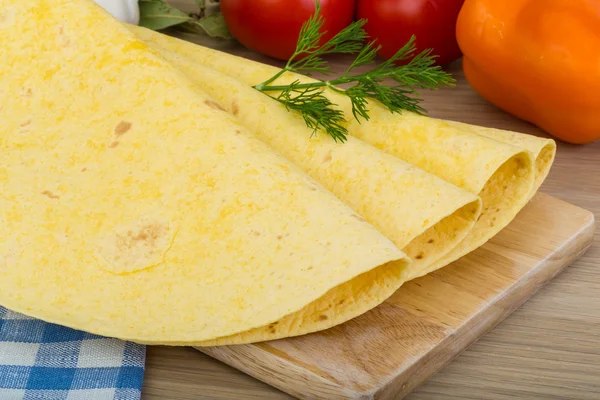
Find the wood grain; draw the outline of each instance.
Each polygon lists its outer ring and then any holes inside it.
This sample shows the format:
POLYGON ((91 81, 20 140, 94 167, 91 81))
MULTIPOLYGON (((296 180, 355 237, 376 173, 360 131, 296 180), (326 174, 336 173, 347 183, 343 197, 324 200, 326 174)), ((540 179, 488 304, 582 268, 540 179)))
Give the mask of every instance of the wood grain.
MULTIPOLYGON (((598 302, 600 291, 600 235, 596 235, 588 252, 500 324, 447 366, 404 398, 409 400, 466 399, 481 399, 498 400, 519 398, 536 399, 600 399, 600 309, 598 302)), ((147 369, 142 398, 150 400, 161 399, 267 399, 290 399, 290 396, 190 348, 149 347, 147 369)), ((576 146, 560 143, 556 162, 541 191, 589 210, 600 220, 600 141, 586 146, 576 146)), ((540 130, 499 110, 482 99, 470 88, 460 70, 460 64, 456 63, 449 68, 458 80, 457 87, 424 94, 426 107, 431 116, 545 136, 540 130)), ((214 47, 220 48, 258 60, 265 61, 262 57, 234 46, 209 43, 214 47)), ((340 69, 346 64, 342 60, 334 64, 340 69)))

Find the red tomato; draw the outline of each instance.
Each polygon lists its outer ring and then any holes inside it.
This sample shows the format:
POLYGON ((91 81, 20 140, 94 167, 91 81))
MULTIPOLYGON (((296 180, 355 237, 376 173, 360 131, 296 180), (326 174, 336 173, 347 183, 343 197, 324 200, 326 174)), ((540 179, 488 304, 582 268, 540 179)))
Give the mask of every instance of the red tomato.
MULTIPOLYGON (((302 24, 315 13, 314 0, 220 0, 220 8, 228 28, 234 37, 245 46, 260 53, 283 60, 288 60, 294 52, 302 24)), ((355 6, 355 0, 320 0, 321 11, 324 21, 322 32, 326 32, 323 38, 323 43, 331 38, 353 21, 355 6)))
POLYGON ((394 55, 410 38, 414 34, 416 38, 417 53, 430 48, 434 49, 432 54, 437 55, 436 62, 440 66, 459 58, 462 54, 456 40, 456 21, 464 0, 358 0, 357 13, 357 19, 368 19, 365 29, 369 35, 371 40, 376 39, 378 44, 382 46, 379 54, 387 59, 394 55))

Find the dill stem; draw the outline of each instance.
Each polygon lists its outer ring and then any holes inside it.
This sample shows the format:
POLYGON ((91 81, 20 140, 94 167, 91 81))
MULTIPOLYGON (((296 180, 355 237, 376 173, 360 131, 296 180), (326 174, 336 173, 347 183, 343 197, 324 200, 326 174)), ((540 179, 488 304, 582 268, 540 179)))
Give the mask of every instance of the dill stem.
MULTIPOLYGON (((329 87, 334 90, 341 92, 344 92, 334 87, 337 85, 349 83, 361 80, 366 77, 368 80, 367 74, 362 74, 354 76, 350 76, 346 75, 330 80, 319 81, 308 83, 303 83, 293 86, 298 89, 325 87, 329 87)), ((282 91, 288 89, 290 85, 269 85, 284 73, 288 71, 288 70, 284 68, 268 80, 258 85, 254 86, 254 88, 260 91, 282 91)), ((379 75, 378 79, 390 77, 398 72, 396 71, 391 71, 379 75)))
MULTIPOLYGON (((341 77, 332 80, 311 82, 312 83, 305 83, 294 85, 294 88, 300 89, 311 88, 326 87, 330 87, 335 90, 338 89, 331 86, 335 85, 354 82, 356 77, 341 77)), ((260 91, 280 91, 289 89, 289 85, 267 85, 274 80, 270 80, 265 82, 260 85, 263 85, 260 91)))
MULTIPOLYGON (((324 82, 308 83, 300 84, 293 86, 296 88, 301 89, 306 88, 323 87, 328 85, 328 83, 323 81, 324 82)), ((280 91, 285 90, 289 88, 289 85, 284 85, 276 86, 278 85, 270 86, 266 85, 268 86, 263 86, 263 88, 258 90, 267 91, 280 91)))
MULTIPOLYGON (((284 68, 283 68, 277 73, 267 80, 257 85, 253 86, 253 88, 260 91, 269 90, 278 90, 276 89, 267 89, 269 84, 273 82, 281 76, 286 72, 293 70, 293 65, 294 65, 293 61, 300 53, 296 50, 292 56, 287 62, 284 68)), ((278 89, 281 90, 283 89, 278 89)))
MULTIPOLYGON (((253 86, 253 88, 260 91, 269 90, 278 90, 276 89, 269 89, 272 87, 268 85, 277 79, 286 72, 289 71, 289 67, 287 65, 286 67, 282 69, 276 74, 267 80, 257 85, 253 86)), ((278 86, 281 87, 283 86, 278 86)), ((281 90, 283 89, 278 89, 281 90)))

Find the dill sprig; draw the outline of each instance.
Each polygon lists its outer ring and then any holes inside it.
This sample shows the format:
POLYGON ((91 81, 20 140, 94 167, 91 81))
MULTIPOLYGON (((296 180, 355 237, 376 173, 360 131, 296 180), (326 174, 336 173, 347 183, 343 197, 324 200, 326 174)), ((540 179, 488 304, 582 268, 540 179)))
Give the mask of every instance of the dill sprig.
POLYGON ((368 36, 363 28, 367 20, 360 20, 352 23, 324 44, 320 45, 324 20, 320 12, 318 0, 315 4, 315 13, 302 26, 295 52, 282 69, 271 78, 253 87, 286 106, 288 110, 297 111, 302 115, 307 126, 315 132, 321 128, 336 141, 345 141, 348 134, 345 124, 344 113, 324 95, 324 90, 328 88, 349 97, 351 101, 353 116, 358 121, 369 120, 368 98, 376 99, 393 113, 403 110, 423 114, 427 111, 418 104, 423 100, 415 96, 419 94, 418 89, 436 89, 440 86, 452 86, 455 82, 451 75, 435 65, 435 57, 430 49, 415 55, 416 49, 414 36, 391 58, 376 65, 375 61, 380 47, 373 42, 364 43, 368 36), (328 63, 322 56, 336 53, 357 54, 355 59, 341 76, 332 79, 307 83, 297 81, 284 85, 273 84, 280 76, 289 71, 310 75, 316 72, 326 75, 331 72, 328 63), (374 67, 365 72, 356 72, 356 68, 375 63, 374 67), (344 90, 336 86, 350 83, 350 88, 344 90), (407 64, 396 66, 396 61, 409 60, 407 64), (280 92, 276 96, 267 92, 280 92), (384 84, 387 79, 392 84, 384 84))
POLYGON ((344 121, 343 112, 334 105, 328 98, 324 96, 320 87, 301 87, 300 81, 294 81, 274 99, 286 106, 287 110, 292 110, 300 112, 307 126, 313 130, 314 135, 319 128, 323 128, 336 140, 344 141, 346 137, 340 133, 345 132, 345 127, 341 125, 344 121))

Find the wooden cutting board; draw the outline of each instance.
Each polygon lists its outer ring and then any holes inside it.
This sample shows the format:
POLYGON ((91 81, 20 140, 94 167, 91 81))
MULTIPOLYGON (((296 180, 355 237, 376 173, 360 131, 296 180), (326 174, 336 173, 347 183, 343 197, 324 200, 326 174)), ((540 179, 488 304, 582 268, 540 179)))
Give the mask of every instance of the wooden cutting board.
POLYGON ((435 273, 407 283, 383 304, 362 316, 329 330, 300 337, 249 345, 203 348, 199 350, 281 390, 301 399, 400 399, 450 361, 516 309, 541 287, 586 251, 594 236, 594 217, 590 212, 543 194, 538 194, 510 225, 480 249, 435 273))

